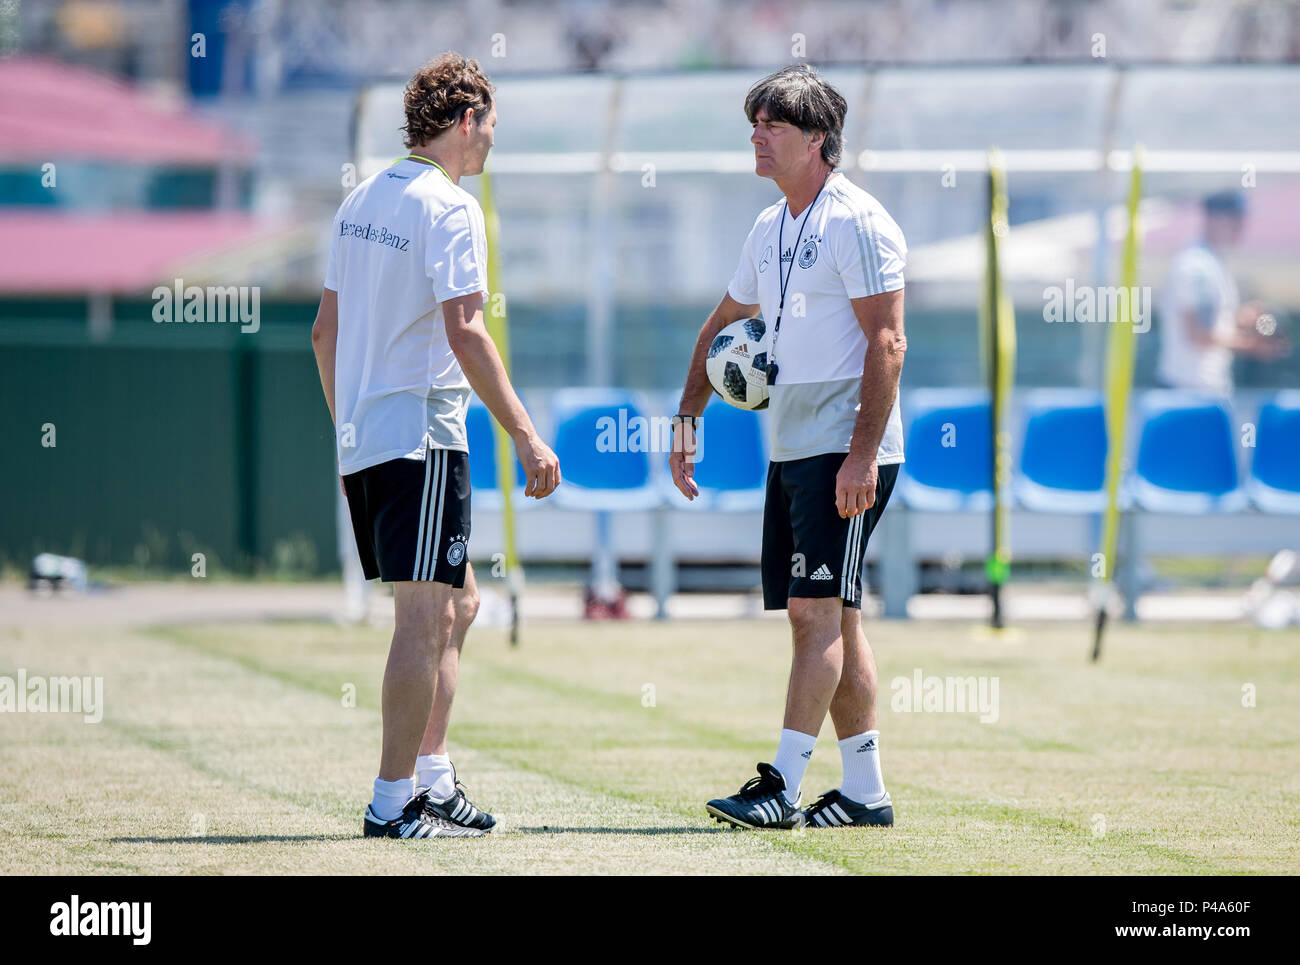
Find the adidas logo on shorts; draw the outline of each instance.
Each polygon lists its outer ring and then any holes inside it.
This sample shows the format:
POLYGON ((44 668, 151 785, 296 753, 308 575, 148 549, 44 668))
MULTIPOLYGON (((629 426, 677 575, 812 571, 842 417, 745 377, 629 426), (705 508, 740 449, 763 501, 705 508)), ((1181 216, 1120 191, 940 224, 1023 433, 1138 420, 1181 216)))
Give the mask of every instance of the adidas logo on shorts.
POLYGON ((835 577, 828 568, 826 564, 823 564, 811 574, 810 579, 817 580, 831 580, 835 577))

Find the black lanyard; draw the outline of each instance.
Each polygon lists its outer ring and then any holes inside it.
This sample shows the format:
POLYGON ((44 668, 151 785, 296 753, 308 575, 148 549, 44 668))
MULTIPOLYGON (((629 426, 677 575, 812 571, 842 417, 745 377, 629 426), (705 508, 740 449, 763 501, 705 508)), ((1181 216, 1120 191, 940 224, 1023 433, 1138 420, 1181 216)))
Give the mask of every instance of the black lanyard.
POLYGON ((825 181, 813 201, 808 207, 801 221, 792 252, 789 270, 782 274, 781 263, 783 255, 783 233, 785 217, 789 208, 788 199, 782 213, 778 235, 778 275, 780 294, 780 300, 777 317, 774 323, 772 341, 769 347, 769 359, 767 369, 767 383, 771 385, 776 383, 778 368, 774 354, 784 308, 785 296, 795 263, 799 255, 799 248, 804 227, 825 186, 825 181))

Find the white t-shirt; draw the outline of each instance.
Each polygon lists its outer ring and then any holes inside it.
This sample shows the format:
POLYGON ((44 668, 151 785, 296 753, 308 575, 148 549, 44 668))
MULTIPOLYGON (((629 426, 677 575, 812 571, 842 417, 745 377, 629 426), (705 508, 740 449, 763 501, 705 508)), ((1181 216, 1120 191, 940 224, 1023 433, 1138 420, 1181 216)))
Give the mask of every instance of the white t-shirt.
POLYGON ((432 165, 404 159, 360 184, 346 199, 335 216, 325 287, 338 292, 339 318, 335 373, 336 429, 340 473, 346 475, 399 457, 422 459, 426 446, 467 451, 465 420, 470 388, 448 342, 440 302, 478 292, 487 293, 487 250, 484 220, 478 201, 432 165))
POLYGON ((1230 349, 1216 345, 1200 346, 1188 339, 1185 328, 1187 315, 1192 315, 1205 330, 1231 336, 1235 328, 1235 318, 1239 305, 1238 289, 1226 266, 1205 243, 1197 243, 1182 250, 1173 260, 1162 296, 1160 342, 1157 375, 1166 385, 1219 395, 1230 395, 1232 390, 1232 353, 1230 349))
MULTIPOLYGON (((786 461, 849 450, 860 403, 861 381, 868 342, 849 300, 902 289, 907 244, 899 227, 874 197, 838 174, 831 177, 809 211, 790 219, 785 200, 768 207, 759 215, 745 243, 738 267, 727 289, 731 297, 742 304, 758 304, 770 329, 775 325, 781 300, 781 276, 789 273, 779 333, 770 332, 769 356, 778 366, 777 384, 770 386, 773 461, 786 461), (784 250, 777 257, 778 239, 784 250)), ((877 454, 878 465, 904 462, 901 416, 896 396, 877 454)))

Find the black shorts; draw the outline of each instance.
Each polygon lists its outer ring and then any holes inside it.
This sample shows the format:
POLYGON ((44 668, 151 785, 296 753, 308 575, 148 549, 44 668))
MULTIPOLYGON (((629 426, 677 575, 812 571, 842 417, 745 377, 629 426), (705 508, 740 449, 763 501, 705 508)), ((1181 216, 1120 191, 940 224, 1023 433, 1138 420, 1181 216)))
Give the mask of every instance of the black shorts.
POLYGON ((463 587, 466 575, 470 529, 470 470, 467 452, 429 448, 424 460, 401 458, 382 463, 343 477, 355 539, 366 579, 381 578, 384 582, 431 581, 463 587))
POLYGON ((835 453, 769 464, 764 512, 762 552, 762 579, 765 610, 786 609, 790 597, 829 598, 838 596, 846 606, 861 608, 861 577, 867 542, 890 498, 900 467, 896 464, 879 466, 875 502, 864 514, 846 519, 839 516, 835 499, 836 476, 847 454, 835 453))

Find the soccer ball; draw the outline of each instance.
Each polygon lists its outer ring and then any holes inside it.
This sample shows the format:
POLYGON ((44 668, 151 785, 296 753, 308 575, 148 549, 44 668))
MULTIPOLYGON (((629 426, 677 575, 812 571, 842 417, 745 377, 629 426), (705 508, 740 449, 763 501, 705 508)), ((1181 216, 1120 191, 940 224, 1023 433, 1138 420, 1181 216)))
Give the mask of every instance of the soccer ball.
POLYGON ((712 387, 727 404, 746 410, 761 409, 767 407, 769 394, 767 379, 768 341, 765 321, 756 318, 737 321, 725 327, 713 340, 706 361, 706 371, 712 387))

